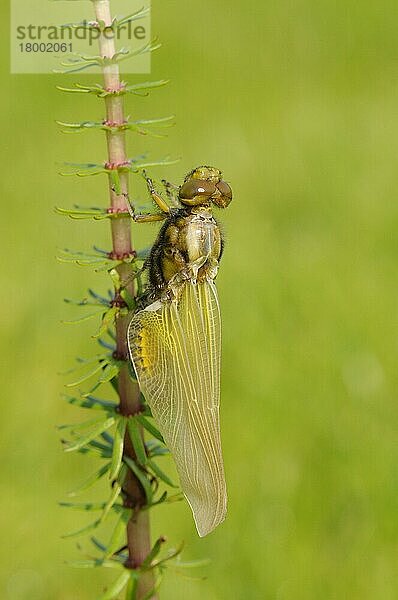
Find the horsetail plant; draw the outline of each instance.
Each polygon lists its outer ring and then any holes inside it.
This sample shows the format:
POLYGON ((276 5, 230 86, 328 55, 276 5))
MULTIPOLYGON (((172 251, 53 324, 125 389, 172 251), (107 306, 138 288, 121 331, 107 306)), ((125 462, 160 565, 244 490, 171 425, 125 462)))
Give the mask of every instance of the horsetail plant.
POLYGON ((105 118, 102 122, 59 123, 63 131, 101 130, 105 132, 108 154, 103 164, 68 164, 68 174, 83 176, 102 174, 107 175, 110 203, 108 208, 75 206, 71 209, 57 208, 57 212, 73 219, 109 219, 113 246, 108 252, 95 247, 89 252, 62 251, 60 260, 94 268, 95 271, 106 271, 111 278, 113 290, 107 297, 89 289, 87 298, 75 304, 95 307, 95 312, 76 321, 84 321, 93 316, 100 316, 100 324, 94 336, 102 351, 89 359, 78 359, 79 367, 88 368, 84 375, 67 384, 68 390, 80 390, 66 398, 70 404, 90 411, 93 416, 79 424, 61 426, 65 452, 94 453, 102 459, 103 465, 70 496, 83 492, 101 478, 107 475, 110 485, 108 498, 98 503, 62 502, 63 506, 95 512, 99 515, 90 525, 65 537, 92 536, 93 554, 73 565, 84 568, 106 566, 117 570, 117 578, 99 599, 104 600, 117 599, 124 590, 126 600, 156 599, 161 575, 170 560, 178 556, 182 548, 161 553, 165 539, 161 537, 152 545, 150 540, 149 509, 161 503, 173 502, 182 496, 174 491, 159 491, 161 482, 174 489, 174 484, 155 461, 167 452, 161 435, 152 422, 150 409, 145 404, 128 359, 127 328, 136 307, 135 299, 142 289, 141 271, 146 252, 135 251, 131 241, 131 218, 128 210, 130 174, 141 175, 144 168, 176 162, 168 159, 149 161, 142 157, 129 158, 126 151, 127 132, 156 133, 156 128, 171 124, 172 117, 132 121, 126 118, 124 108, 127 96, 147 96, 151 90, 165 86, 166 80, 128 85, 120 79, 119 62, 137 54, 151 52, 160 46, 155 40, 134 52, 123 49, 118 51, 109 31, 118 26, 141 19, 148 13, 148 8, 118 19, 112 18, 110 0, 91 0, 96 20, 75 24, 80 27, 95 28, 98 32, 99 56, 76 55, 63 63, 64 72, 73 73, 95 66, 101 67, 103 83, 90 86, 77 83, 68 88, 59 86, 61 91, 76 95, 85 94, 96 97, 105 104, 105 118), (113 530, 107 542, 99 541, 97 531, 105 521, 113 521, 113 530), (112 387, 118 401, 100 398, 104 386, 112 387))

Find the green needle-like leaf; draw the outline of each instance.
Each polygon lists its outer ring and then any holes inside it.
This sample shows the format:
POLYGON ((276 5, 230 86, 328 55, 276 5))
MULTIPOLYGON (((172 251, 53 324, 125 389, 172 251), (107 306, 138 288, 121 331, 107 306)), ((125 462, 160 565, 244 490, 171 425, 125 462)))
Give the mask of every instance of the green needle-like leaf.
POLYGON ((118 19, 115 18, 113 21, 113 29, 115 29, 119 28, 123 25, 127 24, 127 23, 142 19, 144 17, 149 15, 150 13, 150 9, 148 8, 144 8, 144 7, 133 13, 132 13, 124 17, 122 17, 118 19))
POLYGON ((152 489, 151 484, 146 475, 140 468, 131 458, 124 455, 123 460, 128 466, 135 475, 141 484, 144 490, 148 504, 152 503, 153 492, 152 489))
POLYGON ((109 434, 110 433, 106 431, 102 433, 101 436, 110 447, 113 448, 113 437, 109 434))
POLYGON ((104 509, 105 505, 105 503, 78 503, 62 502, 58 502, 61 507, 71 508, 75 510, 84 511, 100 511, 104 509))
POLYGON ((83 536, 97 528, 100 523, 99 519, 84 527, 83 528, 68 534, 63 535, 62 537, 65 538, 75 538, 83 536))
POLYGON ((126 418, 122 417, 118 421, 113 442, 112 460, 111 462, 110 479, 113 480, 118 476, 122 463, 124 444, 124 437, 126 429, 127 422, 126 418))
POLYGON ((184 544, 182 543, 181 542, 180 546, 175 549, 171 549, 164 558, 157 560, 153 561, 152 565, 153 567, 162 565, 166 562, 171 560, 181 554, 184 544))
POLYGON ((143 570, 150 568, 152 562, 160 552, 162 546, 165 542, 166 541, 164 537, 159 537, 156 541, 153 547, 146 557, 144 561, 142 563, 140 567, 143 570))
POLYGON ((104 313, 104 306, 100 309, 93 313, 90 313, 87 315, 70 320, 63 320, 62 323, 65 324, 79 324, 89 320, 100 315, 104 313))
POLYGON ((76 381, 66 384, 66 387, 76 387, 80 385, 89 379, 107 366, 108 366, 108 361, 104 360, 105 361, 100 361, 100 364, 92 370, 87 373, 82 377, 76 381))
POLYGON ((164 444, 164 440, 161 434, 155 426, 150 422, 142 415, 138 413, 135 417, 138 422, 149 432, 156 438, 161 442, 164 444))
POLYGON ((79 486, 68 494, 69 497, 73 497, 88 489, 104 476, 110 468, 110 463, 107 463, 94 473, 79 486))
POLYGON ((91 432, 85 436, 82 436, 79 440, 65 448, 65 452, 70 452, 75 451, 81 448, 86 445, 92 440, 111 427, 115 422, 115 417, 111 417, 102 422, 98 426, 91 430, 91 432))
POLYGON ((95 291, 90 288, 88 290, 89 295, 100 303, 106 306, 109 306, 109 299, 95 292, 95 291))
POLYGON ((130 160, 131 164, 130 170, 133 172, 137 172, 150 167, 172 165, 177 163, 181 160, 179 158, 175 159, 171 159, 167 157, 166 158, 155 161, 140 162, 136 162, 132 159, 130 160))
POLYGON ((158 80, 158 81, 138 83, 138 84, 129 85, 124 88, 125 93, 130 93, 143 96, 147 96, 150 90, 158 88, 168 84, 171 80, 158 80))
POLYGON ((118 312, 118 307, 114 306, 113 306, 105 312, 102 321, 101 325, 98 332, 93 337, 97 338, 103 335, 111 325, 113 322, 118 312))
POLYGON ((169 566, 171 567, 185 569, 200 568, 209 565, 211 561, 208 559, 201 559, 190 561, 182 561, 180 560, 180 556, 178 556, 176 562, 169 566))
POLYGON ((130 438, 138 461, 141 465, 145 465, 147 460, 146 452, 140 429, 140 428, 134 416, 128 418, 127 424, 130 438))
POLYGON ((108 501, 105 506, 102 514, 100 519, 100 523, 103 523, 114 505, 119 496, 121 492, 122 488, 121 484, 116 482, 112 488, 112 492, 108 501))
POLYGON ((165 490, 158 500, 154 501, 149 505, 148 505, 144 508, 149 509, 153 507, 164 503, 167 501, 167 497, 168 495, 166 491, 165 490))
POLYGON ((60 250, 61 253, 67 257, 72 261, 79 260, 83 260, 87 259, 87 261, 92 259, 98 260, 102 260, 107 257, 107 253, 102 252, 94 247, 95 253, 85 252, 72 250, 67 248, 60 250))
POLYGON ((105 383, 109 381, 118 375, 119 371, 119 368, 117 364, 108 364, 105 368, 99 380, 100 383, 105 383))
POLYGON ((126 537, 126 527, 129 520, 131 516, 132 511, 128 509, 124 509, 121 514, 112 533, 109 543, 106 549, 104 558, 108 559, 125 545, 126 537))
POLYGON ((160 443, 155 439, 151 439, 147 441, 146 440, 145 445, 148 456, 152 458, 158 456, 164 456, 169 454, 170 452, 167 447, 160 443))
POLYGON ((136 304, 134 297, 130 295, 130 293, 126 290, 128 289, 123 289, 119 292, 122 298, 125 302, 129 311, 131 311, 135 308, 136 304))
POLYGON ((138 579, 139 581, 139 576, 138 572, 134 571, 130 571, 130 577, 125 593, 125 600, 136 600, 137 587, 138 579))
POLYGON ((104 422, 102 417, 96 417, 95 419, 91 419, 80 423, 66 424, 58 426, 58 430, 62 430, 69 429, 72 434, 77 431, 84 429, 90 428, 94 425, 100 422, 104 422))
POLYGON ((147 96, 152 89, 156 89, 168 84, 171 80, 157 80, 159 81, 137 83, 132 85, 125 85, 117 90, 108 90, 99 84, 95 84, 94 86, 89 86, 76 83, 74 84, 75 88, 68 88, 61 86, 57 86, 57 89, 64 92, 71 93, 87 93, 92 94, 98 97, 105 98, 109 96, 117 96, 129 93, 141 96, 147 96))
POLYGON ((98 338, 97 340, 100 345, 105 348, 114 352, 115 348, 115 345, 113 345, 106 341, 102 338, 98 338))
POLYGON ((108 588, 106 592, 99 597, 98 600, 112 600, 116 599, 118 595, 124 588, 127 584, 130 578, 130 574, 128 570, 125 570, 115 582, 108 588))
POLYGON ((118 476, 118 480, 114 482, 111 494, 105 506, 102 514, 100 520, 101 524, 105 520, 109 513, 119 496, 121 492, 123 483, 125 478, 127 469, 125 465, 120 469, 120 471, 118 476))
POLYGON ((107 218, 113 218, 115 215, 120 216, 119 213, 114 213, 108 212, 104 209, 97 208, 85 209, 66 209, 59 207, 55 207, 55 211, 60 215, 67 216, 72 219, 79 220, 92 218, 96 220, 99 220, 107 218))
POLYGON ((116 291, 119 291, 121 287, 122 284, 120 275, 116 269, 114 268, 113 268, 109 270, 109 275, 111 278, 116 291))
POLYGON ((150 459, 147 459, 147 463, 149 467, 157 477, 158 477, 168 485, 173 488, 177 488, 178 486, 174 484, 172 480, 161 470, 157 464, 157 463, 150 459))
POLYGON ((88 452, 98 453, 100 457, 108 460, 112 458, 112 448, 107 445, 101 443, 96 440, 92 440, 88 445, 78 450, 78 452, 84 454, 88 452))
POLYGON ((90 540, 95 547, 95 548, 99 550, 103 553, 106 551, 106 546, 99 541, 95 536, 91 536, 90 540))
POLYGON ((117 407, 117 404, 113 402, 99 399, 89 395, 88 396, 78 397, 72 397, 67 399, 68 403, 72 405, 78 406, 82 408, 104 411, 114 413, 117 407))
POLYGON ((72 567, 85 569, 88 568, 96 568, 100 567, 111 568, 119 570, 124 569, 123 565, 119 562, 114 560, 109 560, 105 561, 101 559, 94 559, 90 560, 86 560, 67 562, 68 565, 72 567))

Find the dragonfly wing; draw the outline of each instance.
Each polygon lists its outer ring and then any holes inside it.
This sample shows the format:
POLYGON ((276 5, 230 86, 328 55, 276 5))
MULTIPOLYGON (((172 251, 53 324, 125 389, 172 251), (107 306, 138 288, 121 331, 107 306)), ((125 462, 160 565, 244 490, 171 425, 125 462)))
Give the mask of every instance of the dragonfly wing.
POLYGON ((219 420, 221 327, 217 292, 213 282, 206 281, 198 283, 186 282, 177 300, 163 303, 158 301, 134 315, 129 328, 129 343, 130 353, 141 389, 150 407, 161 432, 174 457, 183 491, 191 507, 199 535, 204 536, 214 529, 226 516, 226 490, 221 448, 219 420))

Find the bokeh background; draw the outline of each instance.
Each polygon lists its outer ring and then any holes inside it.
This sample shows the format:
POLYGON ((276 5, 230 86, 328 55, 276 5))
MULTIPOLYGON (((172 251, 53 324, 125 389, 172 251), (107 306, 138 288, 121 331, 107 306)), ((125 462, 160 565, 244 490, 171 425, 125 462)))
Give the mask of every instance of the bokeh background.
MULTIPOLYGON (((390 0, 277 0, 245 2, 153 2, 153 29, 164 45, 153 57, 152 79, 171 78, 172 84, 144 99, 128 99, 128 112, 138 118, 176 113, 178 123, 165 141, 130 136, 130 155, 149 150, 153 156, 182 156, 181 163, 152 173, 179 182, 186 171, 203 162, 221 167, 234 189, 234 202, 221 216, 227 244, 218 281, 223 314, 222 429, 229 494, 229 518, 209 538, 197 538, 189 510, 182 502, 153 510, 152 535, 166 534, 171 546, 185 540, 184 559, 211 558, 205 581, 186 580, 169 571, 162 588, 163 600, 393 600, 398 597, 397 426, 398 94, 398 5, 390 0)), ((61 161, 100 162, 105 156, 104 139, 93 131, 77 137, 60 135, 54 120, 100 119, 103 115, 101 102, 91 97, 64 95, 55 90, 55 84, 96 81, 95 76, 9 76, 8 7, 0 7, 3 29, 0 57, 3 81, 0 95, 2 219, 1 393, 0 587, 3 600, 92 600, 115 574, 71 569, 65 562, 79 557, 75 542, 60 539, 62 534, 89 523, 89 516, 61 509, 56 503, 97 466, 95 462, 62 453, 55 424, 83 417, 60 399, 65 379, 58 374, 71 366, 75 355, 91 355, 95 350, 93 321, 75 328, 59 323, 78 314, 61 299, 83 297, 88 286, 106 290, 106 275, 55 262, 58 247, 89 249, 93 243, 109 246, 108 222, 72 222, 54 214, 54 205, 106 204, 105 178, 60 178, 61 161)), ((133 228, 138 246, 152 241, 157 225, 133 228)), ((136 199, 143 200, 143 190, 137 186, 136 199)), ((76 2, 89 15, 90 5, 76 2)), ((130 76, 130 81, 145 81, 143 76, 130 76)), ((101 485, 93 496, 101 497, 101 485)))

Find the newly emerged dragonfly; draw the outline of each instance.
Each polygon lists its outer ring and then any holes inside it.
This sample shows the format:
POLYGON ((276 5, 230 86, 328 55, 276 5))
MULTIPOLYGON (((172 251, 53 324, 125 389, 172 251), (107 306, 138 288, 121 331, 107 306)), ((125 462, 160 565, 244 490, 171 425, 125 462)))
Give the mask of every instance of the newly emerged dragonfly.
POLYGON ((130 355, 140 387, 176 464, 183 492, 191 507, 199 535, 204 536, 210 532, 225 518, 227 498, 221 447, 219 418, 221 333, 220 313, 215 280, 223 248, 221 232, 212 213, 212 204, 223 209, 232 201, 232 191, 217 168, 200 166, 189 173, 178 190, 176 206, 170 207, 156 191, 151 180, 147 178, 149 191, 161 212, 151 215, 132 214, 135 221, 165 220, 151 251, 147 263, 149 283, 144 296, 145 307, 134 315, 129 326, 128 339, 130 355))

